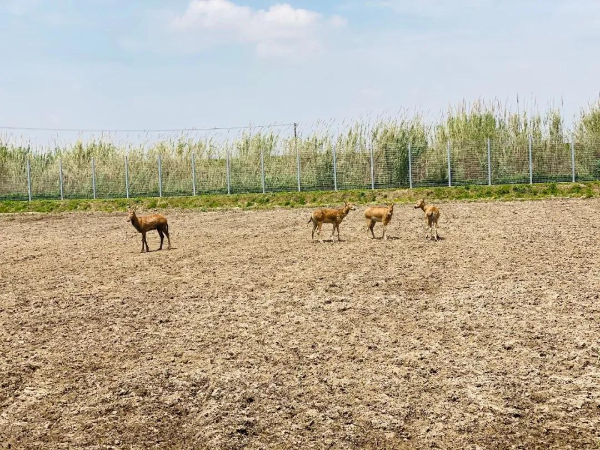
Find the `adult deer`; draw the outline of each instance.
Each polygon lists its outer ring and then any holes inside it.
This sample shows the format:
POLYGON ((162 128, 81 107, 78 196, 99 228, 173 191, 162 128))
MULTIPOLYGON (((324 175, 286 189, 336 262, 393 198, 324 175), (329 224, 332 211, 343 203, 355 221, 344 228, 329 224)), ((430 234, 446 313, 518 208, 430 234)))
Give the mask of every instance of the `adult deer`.
POLYGON ((137 231, 142 234, 142 248, 141 252, 144 253, 144 247, 147 253, 149 249, 146 237, 146 232, 153 230, 157 230, 161 240, 159 250, 163 250, 162 249, 165 234, 168 240, 168 249, 171 249, 170 238, 168 230, 168 225, 166 217, 160 214, 154 214, 137 217, 135 210, 130 210, 128 216, 128 221, 131 222, 137 231))
POLYGON ((340 240, 339 226, 343 220, 351 210, 357 209, 352 204, 345 202, 344 208, 320 208, 314 211, 308 223, 313 223, 312 238, 314 241, 314 234, 316 229, 321 243, 322 243, 321 233, 322 223, 333 223, 332 241, 337 228, 338 243, 340 240))

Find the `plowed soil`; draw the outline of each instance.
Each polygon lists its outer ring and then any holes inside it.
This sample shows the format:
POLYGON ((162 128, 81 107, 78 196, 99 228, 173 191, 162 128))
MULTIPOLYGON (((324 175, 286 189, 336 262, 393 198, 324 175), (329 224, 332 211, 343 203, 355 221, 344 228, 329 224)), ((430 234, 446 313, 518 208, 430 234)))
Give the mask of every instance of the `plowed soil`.
MULTIPOLYGON (((141 238, 122 214, 13 215, 0 217, 0 448, 396 448, 598 448, 600 442, 600 203, 599 199, 501 203, 442 203, 439 242, 426 240, 421 211, 397 205, 387 241, 369 239, 364 229, 363 206, 349 215, 341 226, 342 242, 311 243, 308 210, 168 213, 174 249, 141 254, 141 238)), ((151 250, 158 248, 158 234, 148 234, 151 250)), ((328 238, 331 225, 323 226, 328 238)))

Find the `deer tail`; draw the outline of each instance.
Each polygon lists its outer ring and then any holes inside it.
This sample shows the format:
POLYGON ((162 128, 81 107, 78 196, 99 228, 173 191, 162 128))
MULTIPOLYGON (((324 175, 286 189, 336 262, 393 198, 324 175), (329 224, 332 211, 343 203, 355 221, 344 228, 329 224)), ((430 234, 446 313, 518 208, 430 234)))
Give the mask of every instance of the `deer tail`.
POLYGON ((308 224, 312 222, 314 222, 312 215, 307 223, 308 224))

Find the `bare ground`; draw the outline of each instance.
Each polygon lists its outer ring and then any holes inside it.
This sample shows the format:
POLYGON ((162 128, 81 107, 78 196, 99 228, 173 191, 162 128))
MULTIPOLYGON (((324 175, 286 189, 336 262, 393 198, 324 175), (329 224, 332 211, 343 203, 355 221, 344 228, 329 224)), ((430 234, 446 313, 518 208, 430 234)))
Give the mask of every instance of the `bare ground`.
MULTIPOLYGON (((210 213, 173 212, 168 215, 175 250, 140 254, 141 239, 122 214, 22 215, 0 217, 0 430, 0 448, 476 448, 598 448, 600 442, 600 203, 599 199, 503 203, 443 203, 439 242, 425 241, 421 211, 398 205, 389 231, 392 241, 369 240, 363 228, 362 210, 351 213, 341 227, 343 243, 311 243, 308 210, 210 213)), ((157 249, 158 235, 149 236, 150 248, 157 249)))

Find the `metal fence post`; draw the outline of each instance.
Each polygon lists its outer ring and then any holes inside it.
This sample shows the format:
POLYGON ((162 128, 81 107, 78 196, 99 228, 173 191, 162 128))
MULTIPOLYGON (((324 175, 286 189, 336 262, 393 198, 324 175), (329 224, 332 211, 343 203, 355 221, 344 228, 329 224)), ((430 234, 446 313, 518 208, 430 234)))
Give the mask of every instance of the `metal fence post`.
POLYGON ((411 144, 409 141, 408 148, 408 162, 409 188, 411 189, 413 188, 412 173, 412 151, 411 144))
POLYGON ((64 196, 63 179, 63 172, 62 163, 62 159, 63 158, 59 159, 59 176, 60 194, 61 200, 64 200, 64 196))
POLYGON ((93 156, 91 159, 92 179, 93 195, 93 199, 96 199, 96 182, 95 163, 95 159, 93 156))
POLYGON ((532 141, 532 137, 533 136, 529 135, 528 147, 529 159, 529 183, 533 185, 533 169, 532 150, 532 145, 533 145, 532 141))
POLYGON ((373 190, 375 189, 374 174, 374 163, 373 146, 372 141, 369 146, 370 148, 370 153, 371 173, 371 189, 373 190))
POLYGON ((576 181, 576 175, 575 154, 575 148, 574 139, 572 136, 570 142, 571 151, 571 155, 572 173, 572 182, 575 183, 576 181))
POLYGON ((227 188, 227 193, 231 195, 231 189, 230 170, 230 157, 229 148, 227 148, 226 151, 226 168, 227 188))
POLYGON ((262 188, 262 192, 264 195, 266 191, 265 180, 265 175, 264 156, 264 149, 262 145, 261 148, 261 176, 262 188))
POLYGON ((334 190, 336 191, 338 190, 337 181, 337 163, 336 148, 334 143, 332 146, 333 166, 333 172, 334 190))
POLYGON ((159 153, 157 161, 158 167, 158 183, 159 193, 159 197, 162 197, 162 165, 161 156, 159 153))
POLYGON ((125 159, 125 176, 126 194, 126 198, 129 198, 129 183, 128 164, 128 157, 126 154, 125 159))
POLYGON ((448 170, 448 186, 452 187, 451 170, 451 142, 452 141, 448 140, 447 145, 447 150, 448 170))
POLYGON ((32 199, 32 190, 31 175, 30 158, 28 158, 26 168, 27 172, 28 190, 28 199, 31 203, 32 199))
POLYGON ((296 150, 297 162, 297 184, 298 192, 302 191, 301 190, 301 164, 300 151, 298 147, 297 138, 297 123, 294 123, 294 145, 296 150))
POLYGON ((193 194, 195 197, 196 193, 196 178, 195 159, 195 153, 192 153, 191 157, 192 173, 192 188, 193 194))
POLYGON ((491 141, 489 137, 487 140, 487 150, 488 170, 488 185, 492 186, 492 177, 491 158, 491 141))

